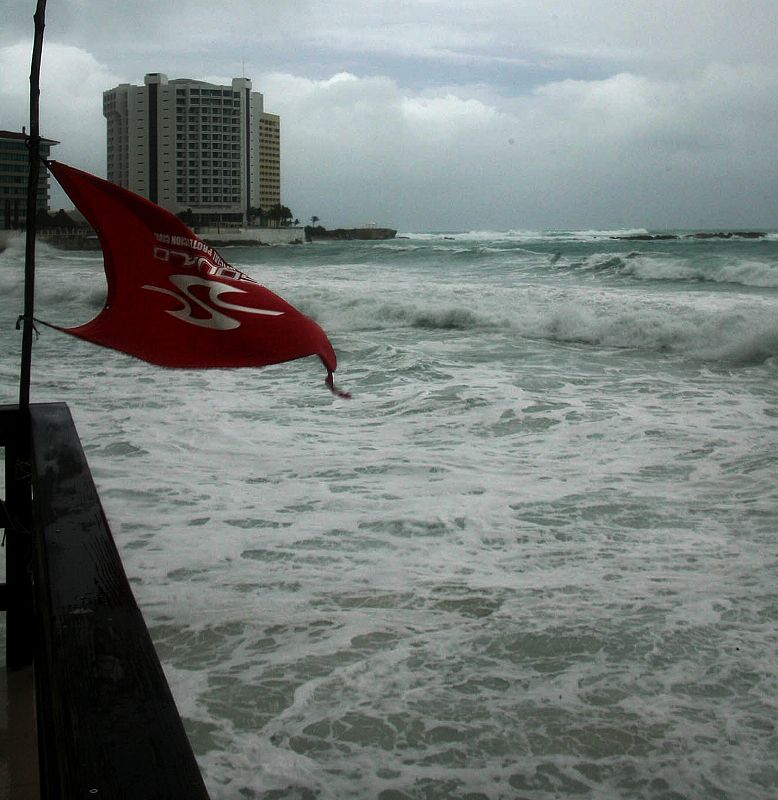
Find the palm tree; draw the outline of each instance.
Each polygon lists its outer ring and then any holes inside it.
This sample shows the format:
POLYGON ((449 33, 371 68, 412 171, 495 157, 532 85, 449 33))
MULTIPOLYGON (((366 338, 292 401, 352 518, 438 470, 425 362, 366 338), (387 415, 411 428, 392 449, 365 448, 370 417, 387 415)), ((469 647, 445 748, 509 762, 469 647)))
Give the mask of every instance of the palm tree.
POLYGON ((315 215, 311 217, 311 221, 312 227, 315 227, 317 222, 321 219, 317 216, 315 215))
POLYGON ((293 215, 291 211, 287 206, 279 204, 275 204, 267 213, 268 218, 275 221, 275 227, 288 226, 293 219, 293 215))

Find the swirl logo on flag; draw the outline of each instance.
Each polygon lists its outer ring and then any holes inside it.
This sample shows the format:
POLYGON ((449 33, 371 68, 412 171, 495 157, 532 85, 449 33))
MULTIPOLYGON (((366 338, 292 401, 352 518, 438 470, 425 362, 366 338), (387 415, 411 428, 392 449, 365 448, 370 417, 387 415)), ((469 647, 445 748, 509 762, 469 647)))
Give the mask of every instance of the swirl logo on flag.
POLYGON ((194 285, 209 288, 208 299, 216 306, 223 309, 239 311, 246 313, 273 316, 280 316, 285 312, 250 307, 229 303, 220 299, 219 295, 227 292, 247 294, 244 290, 226 284, 210 281, 193 275, 170 275, 168 280, 179 289, 180 293, 161 287, 144 284, 143 288, 172 296, 183 304, 183 308, 175 310, 167 310, 166 313, 183 321, 196 326, 220 330, 231 330, 240 327, 240 322, 232 317, 223 313, 192 294, 188 289, 194 285), (189 300, 209 315, 206 319, 192 315, 192 306, 189 300))

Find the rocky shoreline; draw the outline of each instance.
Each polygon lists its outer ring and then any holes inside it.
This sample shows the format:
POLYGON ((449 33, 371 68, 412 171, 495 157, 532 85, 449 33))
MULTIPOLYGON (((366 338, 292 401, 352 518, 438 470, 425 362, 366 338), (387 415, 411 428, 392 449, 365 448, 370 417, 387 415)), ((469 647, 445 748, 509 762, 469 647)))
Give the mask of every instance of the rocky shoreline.
POLYGON ((634 234, 610 237, 611 239, 635 241, 654 241, 688 239, 730 239, 734 238, 745 239, 761 239, 767 236, 766 232, 752 231, 734 231, 728 232, 701 232, 686 234, 634 234))
POLYGON ((371 228, 338 229, 328 230, 321 226, 305 226, 305 233, 306 241, 347 240, 383 240, 395 238, 397 231, 392 229, 369 227, 371 228))

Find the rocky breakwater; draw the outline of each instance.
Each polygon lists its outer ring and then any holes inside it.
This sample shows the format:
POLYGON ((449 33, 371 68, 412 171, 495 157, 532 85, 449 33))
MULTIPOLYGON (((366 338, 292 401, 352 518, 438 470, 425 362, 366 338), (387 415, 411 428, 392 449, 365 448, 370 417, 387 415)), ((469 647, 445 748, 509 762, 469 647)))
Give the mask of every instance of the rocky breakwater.
POLYGON ((305 226, 305 237, 308 242, 335 240, 382 240, 391 239, 396 236, 397 231, 392 229, 375 227, 344 229, 340 228, 338 229, 328 230, 321 226, 305 226))
POLYGON ((610 238, 615 239, 635 241, 653 241, 687 239, 730 239, 734 238, 747 239, 761 239, 766 237, 766 232, 754 231, 725 231, 721 232, 701 232, 685 234, 636 234, 617 236, 613 236, 610 238))

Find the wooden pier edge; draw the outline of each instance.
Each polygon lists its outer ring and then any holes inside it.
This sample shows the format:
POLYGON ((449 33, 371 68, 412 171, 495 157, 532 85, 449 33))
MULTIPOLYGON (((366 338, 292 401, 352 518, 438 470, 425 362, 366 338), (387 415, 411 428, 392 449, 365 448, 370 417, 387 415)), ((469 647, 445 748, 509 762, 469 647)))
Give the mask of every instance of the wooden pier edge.
POLYGON ((0 525, 3 529, 6 566, 6 584, 2 587, 0 609, 6 611, 6 666, 11 670, 21 669, 32 663, 34 648, 32 584, 30 575, 32 555, 31 463, 27 431, 29 427, 28 415, 20 411, 18 406, 0 406, 0 447, 4 448, 5 493, 0 525))
POLYGON ((35 671, 42 798, 94 797, 115 800, 207 800, 208 794, 146 625, 134 599, 69 410, 65 403, 31 404, 29 413, 34 521, 33 574, 35 610, 35 671))

